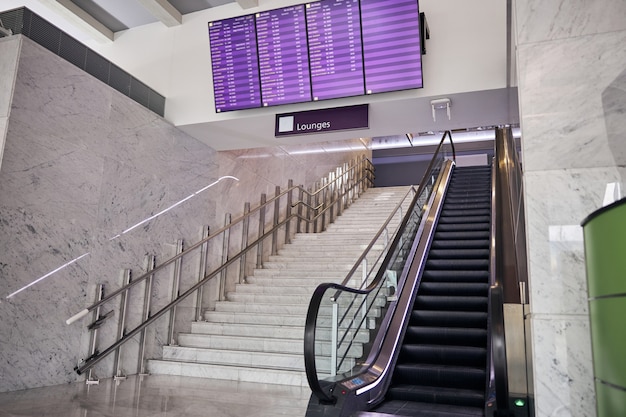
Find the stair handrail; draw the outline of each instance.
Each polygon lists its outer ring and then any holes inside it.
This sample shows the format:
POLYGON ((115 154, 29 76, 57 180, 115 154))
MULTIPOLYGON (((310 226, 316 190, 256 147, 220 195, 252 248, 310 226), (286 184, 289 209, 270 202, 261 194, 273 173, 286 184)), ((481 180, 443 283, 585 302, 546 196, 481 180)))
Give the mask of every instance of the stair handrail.
MULTIPOLYGON (((195 243, 136 278, 67 319, 66 324, 70 325, 120 295, 125 293, 134 286, 154 276, 155 273, 174 263, 195 250, 202 247, 214 238, 228 232, 233 227, 247 220, 254 214, 272 205, 277 204, 281 198, 288 196, 288 205, 284 219, 273 224, 271 229, 258 236, 256 240, 246 245, 239 253, 230 257, 212 272, 208 273, 193 286, 175 298, 156 313, 151 315, 136 327, 101 352, 96 352, 74 369, 79 375, 91 368, 128 341, 156 320, 173 309, 185 299, 202 287, 209 281, 217 276, 228 267, 241 259, 246 254, 256 247, 282 227, 288 225, 292 220, 297 219, 308 224, 315 223, 320 216, 330 207, 345 200, 345 196, 354 195, 354 190, 360 187, 364 190, 373 184, 373 164, 369 159, 364 157, 343 173, 341 177, 360 166, 365 172, 344 189, 342 193, 332 197, 327 201, 322 202, 322 207, 326 206, 323 210, 307 217, 290 210, 298 204, 290 204, 292 194, 297 191, 302 195, 314 195, 318 190, 313 193, 307 190, 301 185, 293 186, 291 179, 288 188, 253 209, 249 210, 213 233, 195 243)), ((328 189, 330 182, 323 187, 328 189)), ((340 179, 335 178, 335 182, 340 179)))
MULTIPOLYGON (((317 374, 317 369, 315 347, 315 336, 316 324, 320 306, 325 293, 330 289, 337 290, 331 298, 333 302, 337 300, 341 292, 348 292, 354 294, 370 294, 386 277, 386 266, 390 263, 394 252, 400 244, 401 232, 406 227, 411 215, 415 208, 421 195, 429 184, 428 178, 432 176, 433 167, 444 145, 446 137, 451 145, 453 161, 456 161, 456 154, 450 131, 445 131, 437 147, 414 196, 398 228, 398 232, 389 246, 384 259, 375 277, 366 288, 351 288, 345 285, 349 280, 348 276, 341 284, 331 283, 321 284, 315 289, 308 307, 305 325, 304 346, 304 352, 305 370, 308 383, 313 395, 318 398, 320 404, 334 404, 337 399, 323 388, 317 374)), ((358 264, 349 273, 353 273, 358 268, 358 264)))

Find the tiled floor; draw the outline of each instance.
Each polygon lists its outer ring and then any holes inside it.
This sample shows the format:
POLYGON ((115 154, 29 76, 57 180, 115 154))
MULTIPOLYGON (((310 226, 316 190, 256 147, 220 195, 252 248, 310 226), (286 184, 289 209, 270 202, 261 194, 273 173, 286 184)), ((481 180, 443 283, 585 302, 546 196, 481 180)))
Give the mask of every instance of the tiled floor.
POLYGON ((143 377, 132 376, 125 380, 117 382, 110 379, 100 381, 98 385, 87 385, 83 382, 0 394, 0 417, 184 417, 244 417, 304 416, 310 393, 308 388, 265 384, 245 383, 184 377, 152 375, 143 377))

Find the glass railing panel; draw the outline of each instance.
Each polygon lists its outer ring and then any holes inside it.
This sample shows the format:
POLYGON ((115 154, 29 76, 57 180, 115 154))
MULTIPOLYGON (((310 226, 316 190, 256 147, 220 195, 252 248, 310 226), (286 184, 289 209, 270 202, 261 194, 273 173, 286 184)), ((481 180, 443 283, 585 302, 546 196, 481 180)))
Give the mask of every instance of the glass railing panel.
POLYGON ((317 320, 316 341, 316 359, 318 379, 332 381, 336 379, 336 375, 345 376, 360 372, 373 347, 373 343, 383 318, 389 309, 395 307, 399 282, 411 251, 422 217, 424 207, 431 193, 444 161, 443 153, 434 163, 429 177, 421 188, 421 193, 413 199, 403 224, 398 224, 392 234, 392 239, 398 243, 393 246, 387 244, 383 250, 372 249, 365 258, 366 262, 343 282, 346 288, 329 287, 323 295, 317 320), (364 272, 366 263, 369 272, 362 277, 358 276, 364 272))

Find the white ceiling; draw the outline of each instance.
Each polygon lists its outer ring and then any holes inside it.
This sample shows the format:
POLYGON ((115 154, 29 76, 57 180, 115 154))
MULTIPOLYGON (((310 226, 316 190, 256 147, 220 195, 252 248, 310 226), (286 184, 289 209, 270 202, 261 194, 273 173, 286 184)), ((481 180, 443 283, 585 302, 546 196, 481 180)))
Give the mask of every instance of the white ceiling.
MULTIPOLYGON (((88 31, 93 39, 110 42, 115 39, 116 33, 161 21, 168 27, 182 25, 182 16, 229 4, 238 4, 242 11, 259 5, 259 0, 3 0, 1 7, 13 4, 29 7, 46 19, 46 13, 41 12, 47 9, 61 14, 83 32, 88 31)), ((273 114, 266 117, 250 118, 243 123, 239 120, 229 120, 210 124, 204 123, 177 125, 183 130, 195 137, 204 141, 219 150, 250 147, 250 143, 265 146, 282 144, 274 138, 268 139, 267 143, 260 142, 258 137, 259 125, 268 124, 267 131, 273 131, 273 114), (223 139, 218 143, 214 143, 216 131, 224 131, 219 136, 223 139), (245 141, 248 136, 253 139, 245 141)), ((423 113, 430 114, 430 99, 425 97, 420 99, 408 100, 395 100, 385 103, 372 103, 372 116, 386 121, 375 125, 386 127, 362 132, 347 132, 325 135, 324 140, 342 140, 345 135, 371 137, 375 143, 378 138, 388 141, 391 134, 398 133, 397 142, 402 142, 406 140, 403 132, 415 132, 407 122, 415 113, 405 114, 406 110, 424 107, 423 113)), ((452 95, 454 102, 454 119, 448 123, 439 121, 436 126, 430 126, 430 122, 422 123, 419 131, 449 129, 473 129, 478 127, 512 122, 514 118, 507 114, 499 114, 504 100, 491 100, 493 107, 487 105, 480 113, 488 113, 490 117, 482 119, 475 112, 475 92, 458 95, 468 97, 466 106, 461 106, 461 101, 452 95)), ((315 137, 285 138, 285 142, 294 143, 316 141, 315 137)), ((488 92, 495 97, 503 98, 503 91, 488 92)), ((507 22, 507 32, 511 29, 507 22)))

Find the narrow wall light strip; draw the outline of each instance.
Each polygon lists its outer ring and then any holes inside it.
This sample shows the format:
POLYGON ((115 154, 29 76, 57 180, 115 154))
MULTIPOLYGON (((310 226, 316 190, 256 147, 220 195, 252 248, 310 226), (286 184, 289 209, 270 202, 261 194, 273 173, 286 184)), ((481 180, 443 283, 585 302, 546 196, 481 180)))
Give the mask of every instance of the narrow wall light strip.
MULTIPOLYGON (((222 176, 215 181, 176 203, 154 215, 149 217, 134 225, 126 229, 122 232, 109 239, 109 241, 116 239, 129 232, 141 225, 163 214, 211 187, 217 184, 224 179, 232 179, 238 181, 240 180, 233 176, 222 176)), ((90 254, 90 252, 88 252, 62 265, 46 274, 7 296, 6 299, 8 299, 30 287, 38 283, 59 271, 71 265, 90 254)))

